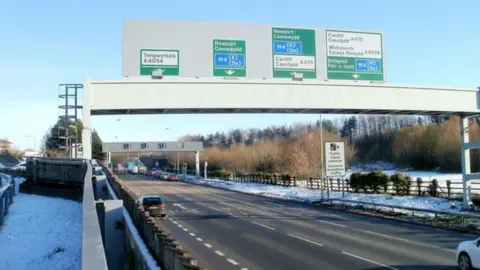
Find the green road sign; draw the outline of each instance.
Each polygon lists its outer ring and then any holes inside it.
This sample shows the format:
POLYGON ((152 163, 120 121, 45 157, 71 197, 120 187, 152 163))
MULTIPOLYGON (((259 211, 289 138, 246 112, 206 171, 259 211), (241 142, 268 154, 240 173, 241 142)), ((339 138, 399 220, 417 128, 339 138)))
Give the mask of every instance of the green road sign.
POLYGON ((385 80, 384 74, 383 47, 382 33, 370 33, 347 31, 326 30, 326 49, 327 53, 326 74, 327 79, 336 80, 356 80, 381 81, 385 80))
POLYGON ((242 40, 219 40, 215 39, 217 40, 213 40, 213 72, 214 76, 227 77, 246 77, 246 41, 242 40))
POLYGON ((152 75, 152 72, 156 70, 162 70, 165 76, 179 76, 179 50, 148 49, 141 49, 140 52, 140 75, 152 75))
POLYGON ((272 28, 272 32, 273 78, 290 78, 294 77, 295 73, 302 73, 304 78, 316 78, 316 59, 315 36, 315 30, 305 29, 277 28, 272 28))

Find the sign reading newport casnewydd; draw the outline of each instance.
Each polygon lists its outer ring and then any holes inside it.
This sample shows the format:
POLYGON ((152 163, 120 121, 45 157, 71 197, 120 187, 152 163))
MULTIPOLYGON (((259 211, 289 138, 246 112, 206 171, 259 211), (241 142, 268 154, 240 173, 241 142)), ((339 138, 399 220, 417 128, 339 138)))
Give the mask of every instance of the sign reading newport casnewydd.
POLYGON ((152 71, 160 70, 162 73, 162 75, 169 76, 179 76, 179 50, 148 49, 141 49, 140 52, 140 75, 152 75, 152 71))
POLYGON ((383 39, 381 33, 370 33, 347 31, 326 30, 327 71, 326 75, 327 79, 340 80, 356 80, 379 81, 385 81, 384 75, 383 46, 383 39))
POLYGON ((281 28, 272 28, 273 78, 290 78, 294 77, 295 73, 302 73, 304 78, 316 78, 316 55, 315 34, 315 30, 305 29, 281 28))
POLYGON ((341 177, 345 176, 346 172, 345 160, 344 143, 342 142, 326 142, 325 145, 326 176, 329 177, 341 177))
POLYGON ((213 72, 214 76, 227 77, 246 77, 246 44, 245 40, 224 40, 214 39, 213 42, 213 72))

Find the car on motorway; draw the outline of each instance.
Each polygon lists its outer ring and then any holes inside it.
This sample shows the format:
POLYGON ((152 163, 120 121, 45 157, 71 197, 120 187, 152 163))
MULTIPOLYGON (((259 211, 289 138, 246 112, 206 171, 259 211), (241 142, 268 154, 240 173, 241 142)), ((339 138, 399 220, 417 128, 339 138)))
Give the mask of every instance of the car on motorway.
POLYGON ((158 171, 154 171, 152 175, 154 177, 159 178, 162 172, 157 170, 158 171))
POLYGON ((478 239, 472 240, 464 241, 459 244, 456 251, 456 257, 458 265, 461 270, 480 269, 480 238, 476 238, 478 239))
POLYGON ((168 179, 168 181, 176 181, 174 182, 178 181, 178 176, 176 175, 171 174, 168 179))
POLYGON ((151 194, 149 195, 144 195, 139 198, 139 202, 144 210, 149 213, 150 216, 155 217, 166 217, 167 214, 165 204, 161 197, 159 195, 151 194))

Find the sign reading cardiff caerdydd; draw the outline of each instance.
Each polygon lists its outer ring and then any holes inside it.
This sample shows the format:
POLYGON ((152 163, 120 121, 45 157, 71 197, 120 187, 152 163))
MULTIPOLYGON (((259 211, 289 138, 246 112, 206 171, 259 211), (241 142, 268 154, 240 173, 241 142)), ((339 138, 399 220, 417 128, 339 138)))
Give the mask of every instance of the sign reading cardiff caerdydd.
POLYGON ((382 37, 382 33, 370 33, 347 31, 326 30, 326 44, 327 58, 326 79, 339 80, 356 80, 379 81, 384 81, 383 50, 382 37))
POLYGON ((246 40, 224 40, 214 39, 213 42, 213 75, 223 77, 246 77, 246 40))
POLYGON ((141 49, 140 52, 140 75, 152 75, 152 72, 158 70, 162 72, 162 75, 169 76, 179 76, 179 50, 172 50, 150 49, 141 49))
POLYGON ((315 34, 315 30, 305 29, 281 28, 272 28, 273 78, 290 78, 294 77, 295 73, 302 73, 304 78, 316 78, 316 55, 315 34))

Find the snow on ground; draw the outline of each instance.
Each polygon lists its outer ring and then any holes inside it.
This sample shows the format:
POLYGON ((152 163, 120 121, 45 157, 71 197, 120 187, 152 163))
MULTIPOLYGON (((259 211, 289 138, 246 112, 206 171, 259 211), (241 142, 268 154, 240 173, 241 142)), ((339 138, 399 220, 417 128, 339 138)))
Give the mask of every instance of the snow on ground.
MULTIPOLYGON (((34 269, 38 270, 45 269, 51 270, 76 269, 81 269, 81 246, 82 220, 81 203, 64 199, 19 193, 14 198, 14 202, 10 207, 4 224, 0 229, 0 269, 34 269)), ((16 178, 17 186, 25 179, 16 178)))
MULTIPOLYGON (((293 200, 303 202, 313 202, 322 199, 322 192, 318 190, 314 190, 298 187, 286 187, 258 184, 253 183, 235 182, 219 180, 194 180, 194 177, 187 177, 187 181, 191 181, 196 183, 220 187, 245 193, 260 195, 276 198, 293 200)), ((450 201, 445 199, 429 197, 407 196, 395 196, 376 194, 361 194, 345 192, 345 199, 363 202, 374 202, 380 204, 396 206, 417 208, 440 211, 461 212, 461 204, 450 201)), ((342 198, 342 192, 331 192, 328 198, 342 198)), ((324 199, 328 195, 324 192, 324 199)), ((356 204, 349 204, 353 206, 356 204)))

